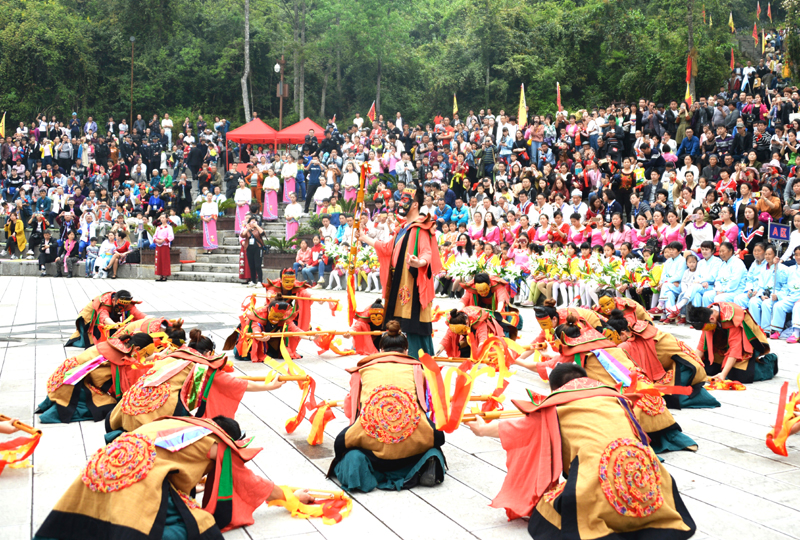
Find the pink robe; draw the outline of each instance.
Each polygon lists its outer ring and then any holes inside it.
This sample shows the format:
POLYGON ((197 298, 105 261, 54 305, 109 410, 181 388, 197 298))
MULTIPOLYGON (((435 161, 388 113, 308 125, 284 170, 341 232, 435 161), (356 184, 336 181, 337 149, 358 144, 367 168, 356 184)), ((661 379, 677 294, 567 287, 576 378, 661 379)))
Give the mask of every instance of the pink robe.
POLYGON ((288 204, 292 202, 289 197, 289 194, 296 192, 296 184, 295 179, 296 178, 292 177, 284 179, 283 194, 283 202, 288 204))
POLYGON ((263 209, 263 218, 268 221, 274 221, 278 219, 278 201, 277 192, 273 190, 265 190, 265 197, 263 209))

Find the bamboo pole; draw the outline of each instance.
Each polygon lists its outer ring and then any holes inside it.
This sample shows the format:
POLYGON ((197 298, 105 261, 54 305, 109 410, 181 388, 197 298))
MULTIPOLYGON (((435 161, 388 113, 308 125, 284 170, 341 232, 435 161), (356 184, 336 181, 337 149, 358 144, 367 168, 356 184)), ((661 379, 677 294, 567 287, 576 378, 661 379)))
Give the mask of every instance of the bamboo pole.
POLYGON ((475 421, 477 417, 481 417, 488 421, 504 418, 515 418, 524 416, 524 413, 517 411, 492 411, 488 412, 470 413, 463 415, 462 422, 463 423, 475 421))
POLYGON ((304 488, 289 486, 284 486, 291 491, 303 490, 307 491, 307 493, 317 499, 324 499, 345 500, 350 498, 344 491, 338 490, 328 490, 304 488))
MULTIPOLYGON (((295 296, 281 296, 282 299, 291 300, 298 300, 309 301, 322 302, 324 301, 340 303, 342 299, 328 298, 306 297, 295 296)), ((259 298, 275 299, 277 295, 253 294, 252 296, 259 298)))
MULTIPOLYGON (((276 379, 281 382, 298 381, 305 381, 309 379, 309 376, 305 375, 281 375, 276 379)), ((267 375, 261 377, 255 376, 241 376, 236 377, 243 380, 260 382, 264 382, 267 376, 267 375)))
POLYGON ((358 335, 383 335, 382 331, 353 332, 347 331, 303 331, 301 332, 283 332, 265 333, 261 332, 247 333, 243 333, 244 337, 250 337, 258 339, 269 339, 275 337, 292 337, 305 336, 328 335, 347 335, 351 336, 358 335))
MULTIPOLYGON (((12 426, 28 434, 33 435, 42 434, 42 430, 38 430, 30 426, 19 421, 14 421, 12 426)), ((0 413, 0 421, 10 421, 13 419, 0 413)))

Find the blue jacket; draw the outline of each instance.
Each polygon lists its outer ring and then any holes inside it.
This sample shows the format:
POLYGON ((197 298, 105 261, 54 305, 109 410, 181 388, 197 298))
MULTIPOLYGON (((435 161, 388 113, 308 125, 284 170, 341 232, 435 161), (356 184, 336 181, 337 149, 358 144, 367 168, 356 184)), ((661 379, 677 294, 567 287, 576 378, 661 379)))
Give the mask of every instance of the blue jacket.
POLYGON ((680 283, 687 267, 684 257, 680 256, 666 260, 662 268, 661 283, 680 283))
POLYGON ((747 270, 742 260, 733 255, 728 261, 722 262, 716 277, 715 286, 715 290, 720 293, 739 293, 743 291, 745 284, 745 279, 747 270))
POLYGON ((713 286, 719 272, 722 262, 718 257, 713 256, 708 260, 703 259, 699 261, 697 266, 698 280, 701 283, 705 282, 713 286))
POLYGON ((692 138, 685 137, 678 148, 676 154, 680 155, 684 153, 696 156, 700 156, 700 145, 699 140, 696 136, 692 136, 692 138))
POLYGON ((787 276, 787 280, 785 288, 783 292, 789 295, 794 295, 800 293, 800 265, 796 265, 791 267, 785 267, 785 271, 787 276))
POLYGON ((461 224, 468 225, 469 221, 469 211, 467 205, 462 204, 461 209, 453 208, 450 219, 451 221, 455 221, 459 225, 461 224))
POLYGON ((437 206, 434 210, 434 215, 437 221, 441 219, 446 223, 450 222, 453 211, 451 207, 446 204, 443 210, 437 206))
POLYGON ((760 264, 754 261, 748 271, 745 280, 745 292, 749 292, 752 291, 758 295, 760 295, 763 291, 772 287, 774 274, 773 269, 769 268, 766 259, 760 264))

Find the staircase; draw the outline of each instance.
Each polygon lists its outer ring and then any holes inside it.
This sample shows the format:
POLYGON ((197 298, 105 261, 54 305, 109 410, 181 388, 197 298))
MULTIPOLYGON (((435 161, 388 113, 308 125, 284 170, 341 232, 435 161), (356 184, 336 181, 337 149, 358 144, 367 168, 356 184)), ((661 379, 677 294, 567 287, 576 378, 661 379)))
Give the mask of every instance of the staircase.
MULTIPOLYGON (((172 279, 190 281, 200 281, 242 283, 238 276, 240 247, 238 236, 233 229, 227 230, 218 229, 219 248, 209 255, 204 253, 202 247, 196 249, 195 262, 182 264, 180 272, 173 272, 172 279)), ((285 223, 282 219, 274 222, 265 222, 263 227, 268 238, 285 238, 285 223)), ((279 270, 263 269, 263 279, 274 279, 279 277, 279 270)), ((285 205, 280 203, 278 215, 282 216, 285 205)), ((308 222, 308 218, 300 218, 301 227, 308 222)))

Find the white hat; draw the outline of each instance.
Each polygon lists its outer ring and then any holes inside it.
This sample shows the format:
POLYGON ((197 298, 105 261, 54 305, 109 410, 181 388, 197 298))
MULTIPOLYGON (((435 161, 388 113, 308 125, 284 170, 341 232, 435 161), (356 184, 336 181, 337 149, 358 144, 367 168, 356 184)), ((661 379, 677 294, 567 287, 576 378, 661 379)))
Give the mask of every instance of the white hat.
POLYGON ((581 190, 577 189, 575 189, 571 192, 571 196, 573 197, 577 196, 578 197, 582 197, 582 193, 581 190))

